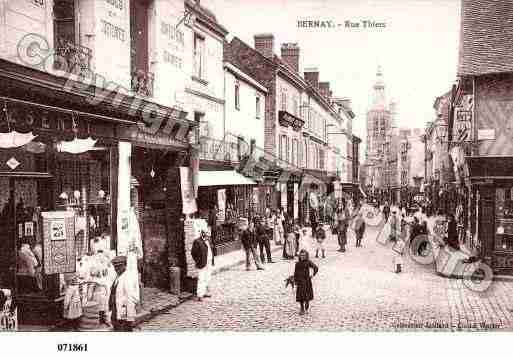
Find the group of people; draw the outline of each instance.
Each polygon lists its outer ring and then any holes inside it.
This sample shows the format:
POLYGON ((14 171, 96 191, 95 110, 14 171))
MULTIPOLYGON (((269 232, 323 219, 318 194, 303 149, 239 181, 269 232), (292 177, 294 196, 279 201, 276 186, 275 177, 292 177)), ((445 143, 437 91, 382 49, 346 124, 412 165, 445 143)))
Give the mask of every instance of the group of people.
MULTIPOLYGON (((320 206, 316 197, 310 197, 310 205, 309 226, 301 227, 299 221, 292 218, 281 208, 274 210, 267 208, 262 216, 256 216, 252 218, 240 218, 238 226, 239 236, 245 256, 245 264, 248 271, 254 266, 256 270, 265 270, 264 264, 274 263, 271 250, 271 242, 282 247, 282 258, 286 260, 297 259, 294 269, 294 274, 286 280, 296 287, 296 301, 300 303, 300 314, 306 314, 309 309, 309 303, 313 298, 312 277, 318 273, 318 266, 310 260, 310 252, 315 251, 315 258, 326 258, 325 242, 327 237, 325 226, 320 223, 320 206)), ((355 233, 355 246, 360 248, 365 229, 365 225, 359 205, 355 208, 349 203, 342 201, 336 205, 329 222, 332 232, 336 233, 341 253, 346 251, 348 229, 352 228, 355 233)), ((196 290, 196 295, 198 302, 209 296, 208 287, 214 262, 215 248, 206 229, 194 242, 191 250, 191 254, 198 272, 198 280, 196 290)))
POLYGON ((385 201, 382 210, 385 226, 389 230, 388 239, 394 244, 392 248, 394 252, 393 266, 396 273, 401 273, 403 262, 402 258, 408 242, 409 244, 409 250, 416 255, 424 256, 428 254, 430 242, 427 238, 436 239, 437 246, 445 246, 455 251, 460 249, 458 226, 458 222, 455 216, 451 213, 445 214, 441 211, 437 212, 437 216, 446 225, 441 235, 427 237, 434 232, 433 225, 433 220, 429 221, 428 212, 425 207, 420 207, 415 213, 410 213, 406 208, 391 206, 385 201), (425 241, 414 241, 418 236, 427 236, 425 241), (413 244, 418 244, 414 249, 413 244))

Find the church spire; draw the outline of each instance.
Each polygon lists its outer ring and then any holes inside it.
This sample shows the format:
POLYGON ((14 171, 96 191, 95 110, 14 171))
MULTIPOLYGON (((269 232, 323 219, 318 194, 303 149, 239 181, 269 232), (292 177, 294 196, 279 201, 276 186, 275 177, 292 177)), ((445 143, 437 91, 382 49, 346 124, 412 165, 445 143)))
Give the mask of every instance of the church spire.
POLYGON ((373 97, 372 107, 375 109, 385 109, 386 105, 385 89, 385 85, 383 77, 382 67, 378 65, 375 83, 373 87, 374 90, 373 97))

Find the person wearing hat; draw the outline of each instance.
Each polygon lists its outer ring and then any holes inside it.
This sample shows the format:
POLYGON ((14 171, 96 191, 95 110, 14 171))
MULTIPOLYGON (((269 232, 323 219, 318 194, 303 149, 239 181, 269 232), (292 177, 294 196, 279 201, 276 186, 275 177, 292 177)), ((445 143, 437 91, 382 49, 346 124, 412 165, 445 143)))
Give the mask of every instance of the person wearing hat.
POLYGON ((211 280, 212 268, 215 264, 214 257, 213 245, 208 234, 208 230, 205 229, 200 232, 200 236, 194 240, 191 250, 191 255, 195 263, 195 265, 198 270, 198 277, 196 295, 197 300, 200 301, 205 297, 210 297, 211 295, 207 293, 210 280, 211 280))
POLYGON ((241 241, 246 257, 246 270, 250 271, 251 263, 250 259, 252 255, 257 270, 262 270, 264 269, 260 263, 257 255, 256 250, 257 244, 254 223, 252 220, 248 225, 248 219, 242 218, 240 223, 241 235, 241 241))
POLYGON ((259 246, 261 263, 265 263, 264 248, 265 250, 267 259, 267 263, 274 263, 271 256, 270 239, 267 231, 264 224, 262 222, 261 217, 255 217, 256 236, 259 246))
POLYGON ((114 328, 114 331, 132 331, 136 312, 136 306, 139 300, 138 290, 139 290, 137 281, 133 280, 133 277, 129 276, 126 270, 127 268, 127 256, 117 256, 111 261, 117 274, 117 276, 112 285, 109 300, 109 309, 111 312, 111 322, 114 328))

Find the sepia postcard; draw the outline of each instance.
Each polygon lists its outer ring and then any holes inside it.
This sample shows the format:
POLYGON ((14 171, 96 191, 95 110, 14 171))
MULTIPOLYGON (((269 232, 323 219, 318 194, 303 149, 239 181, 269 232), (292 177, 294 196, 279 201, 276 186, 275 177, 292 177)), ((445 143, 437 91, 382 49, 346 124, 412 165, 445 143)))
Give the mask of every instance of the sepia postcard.
MULTIPOLYGON (((513 322, 513 1, 503 0, 0 0, 0 347, 14 336, 31 336, 30 332, 73 333, 95 332, 182 333, 186 332, 287 333, 302 331, 305 339, 317 332, 374 332, 431 333, 511 331, 513 322)), ((57 341, 52 352, 89 352, 90 341, 57 341)))

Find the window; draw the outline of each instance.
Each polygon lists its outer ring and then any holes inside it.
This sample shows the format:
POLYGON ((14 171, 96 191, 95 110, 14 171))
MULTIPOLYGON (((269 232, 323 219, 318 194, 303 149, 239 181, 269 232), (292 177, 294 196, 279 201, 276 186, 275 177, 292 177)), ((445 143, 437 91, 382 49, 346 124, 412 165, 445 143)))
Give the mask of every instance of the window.
POLYGON ((281 97, 281 109, 282 111, 286 111, 287 109, 287 96, 286 92, 282 90, 281 97))
POLYGON ((284 142, 283 136, 280 136, 279 139, 278 156, 280 160, 283 160, 284 142))
POLYGON ((305 138, 304 143, 304 164, 305 168, 308 168, 309 164, 308 162, 309 158, 309 153, 308 142, 305 138))
POLYGON ((256 97, 256 103, 255 101, 256 109, 255 107, 256 114, 256 118, 259 119, 260 119, 260 97, 258 94, 256 97))
POLYGON ((240 84, 238 81, 235 83, 234 94, 235 100, 234 98, 235 108, 238 110, 240 110, 240 84))
POLYGON ((285 154, 285 160, 288 162, 290 162, 290 140, 287 136, 285 139, 286 140, 285 145, 286 143, 285 149, 286 153, 285 154))
POLYGON ((297 116, 299 115, 299 109, 298 102, 297 98, 294 98, 293 103, 293 107, 294 115, 297 116))
POLYGON ((292 144, 292 162, 296 167, 298 164, 298 143, 297 139, 293 139, 292 144))
POLYGON ((319 169, 324 169, 325 164, 324 161, 325 163, 324 154, 324 150, 320 149, 319 150, 319 169))
POLYGON ((304 167, 303 160, 303 144, 302 142, 298 142, 298 167, 304 167))
POLYGON ((205 75, 205 68, 204 70, 205 60, 204 56, 205 48, 205 41, 204 37, 196 33, 194 35, 194 46, 193 50, 194 64, 194 76, 200 79, 204 79, 205 75))

